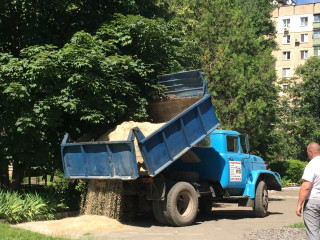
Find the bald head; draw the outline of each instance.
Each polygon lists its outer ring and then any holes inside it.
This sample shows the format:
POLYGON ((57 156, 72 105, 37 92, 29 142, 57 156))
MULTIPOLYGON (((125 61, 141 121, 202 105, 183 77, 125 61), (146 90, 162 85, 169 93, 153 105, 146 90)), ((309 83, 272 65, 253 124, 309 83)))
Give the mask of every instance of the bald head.
POLYGON ((307 146, 307 150, 308 156, 311 160, 312 159, 317 156, 320 156, 320 145, 317 143, 313 142, 311 143, 307 146))

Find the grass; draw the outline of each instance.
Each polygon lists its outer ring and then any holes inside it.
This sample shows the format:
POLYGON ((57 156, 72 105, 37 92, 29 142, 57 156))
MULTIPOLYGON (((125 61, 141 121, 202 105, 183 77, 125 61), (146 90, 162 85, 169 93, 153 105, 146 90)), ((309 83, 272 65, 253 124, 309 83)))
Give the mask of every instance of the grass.
POLYGON ((1 223, 0 224, 0 239, 3 240, 69 240, 71 239, 65 238, 56 237, 41 235, 43 234, 36 233, 29 231, 12 227, 7 224, 1 223))
POLYGON ((296 223, 289 226, 291 228, 305 228, 304 223, 302 222, 298 223, 296 223))

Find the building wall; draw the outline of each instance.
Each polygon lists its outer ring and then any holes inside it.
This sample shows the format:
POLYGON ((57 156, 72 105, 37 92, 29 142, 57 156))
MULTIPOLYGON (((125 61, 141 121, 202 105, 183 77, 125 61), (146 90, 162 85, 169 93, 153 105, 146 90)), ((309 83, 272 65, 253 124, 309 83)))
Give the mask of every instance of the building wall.
POLYGON ((320 3, 315 3, 313 4, 296 5, 286 6, 282 6, 275 9, 272 14, 272 19, 274 22, 276 30, 276 41, 278 45, 278 50, 273 52, 273 54, 276 58, 276 68, 278 79, 282 79, 284 69, 290 69, 290 74, 288 77, 294 76, 294 72, 297 67, 305 63, 306 59, 302 59, 301 56, 306 56, 306 50, 308 58, 314 55, 314 48, 320 46, 320 39, 313 38, 313 31, 320 29, 320 21, 315 22, 315 15, 320 14, 320 3), (288 59, 288 52, 290 55, 290 59, 288 59), (308 22, 304 21, 303 25, 302 18, 308 22), (291 41, 287 41, 289 37, 291 41))

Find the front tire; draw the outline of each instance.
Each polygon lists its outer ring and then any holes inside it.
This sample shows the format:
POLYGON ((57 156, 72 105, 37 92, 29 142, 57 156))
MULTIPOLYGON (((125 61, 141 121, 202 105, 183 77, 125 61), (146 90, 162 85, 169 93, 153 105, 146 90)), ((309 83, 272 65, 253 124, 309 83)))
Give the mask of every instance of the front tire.
POLYGON ((262 218, 266 216, 268 211, 268 192, 266 183, 264 181, 260 181, 256 189, 254 204, 253 210, 256 217, 262 218))
POLYGON ((178 182, 171 188, 167 196, 167 201, 165 213, 167 220, 171 225, 176 226, 186 226, 191 225, 194 221, 197 215, 198 209, 198 198, 197 193, 194 187, 190 184, 186 182, 178 182))

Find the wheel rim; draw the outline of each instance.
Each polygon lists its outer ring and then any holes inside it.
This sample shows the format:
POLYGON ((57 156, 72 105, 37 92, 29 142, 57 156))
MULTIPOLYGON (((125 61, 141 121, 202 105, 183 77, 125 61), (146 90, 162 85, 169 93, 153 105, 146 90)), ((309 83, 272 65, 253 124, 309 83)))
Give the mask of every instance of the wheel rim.
POLYGON ((177 197, 177 205, 176 203, 178 213, 182 216, 187 216, 192 212, 193 206, 192 201, 193 203, 193 201, 189 193, 187 192, 181 192, 177 197))

